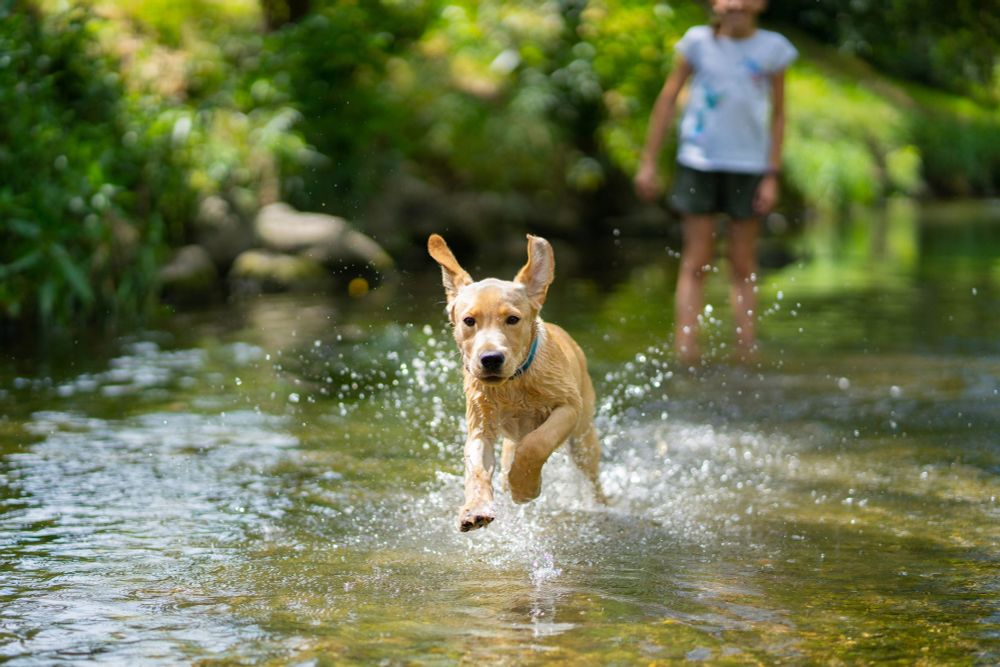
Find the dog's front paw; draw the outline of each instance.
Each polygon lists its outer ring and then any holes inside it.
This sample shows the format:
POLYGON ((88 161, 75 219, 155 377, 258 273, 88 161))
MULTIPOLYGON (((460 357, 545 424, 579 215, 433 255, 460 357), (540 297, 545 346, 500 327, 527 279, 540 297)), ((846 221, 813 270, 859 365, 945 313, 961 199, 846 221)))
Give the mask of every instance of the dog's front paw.
POLYGON ((465 506, 459 511, 458 524, 460 532, 466 532, 487 526, 495 519, 495 511, 492 503, 483 503, 472 506, 465 506))
POLYGON ((519 504, 528 502, 538 497, 541 492, 541 472, 542 464, 525 452, 518 451, 507 475, 507 482, 511 497, 514 502, 519 504))

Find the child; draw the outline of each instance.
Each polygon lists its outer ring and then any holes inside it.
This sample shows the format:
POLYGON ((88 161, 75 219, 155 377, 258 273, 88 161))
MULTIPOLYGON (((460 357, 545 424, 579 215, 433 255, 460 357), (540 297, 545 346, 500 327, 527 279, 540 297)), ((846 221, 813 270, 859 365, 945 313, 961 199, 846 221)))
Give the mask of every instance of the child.
POLYGON ((781 34, 757 28, 757 18, 766 6, 766 0, 713 0, 714 25, 693 27, 677 42, 675 64, 654 106, 635 184, 638 196, 650 202, 658 195, 657 157, 666 132, 672 121, 678 94, 688 78, 693 76, 689 99, 680 125, 677 167, 669 203, 682 214, 683 246, 676 292, 676 349, 681 360, 689 364, 698 361, 698 319, 703 307, 704 279, 712 261, 717 214, 728 214, 728 257, 731 267, 731 300, 735 318, 739 356, 747 360, 755 350, 755 328, 757 268, 756 249, 761 217, 771 211, 777 200, 784 123, 784 72, 798 52, 781 34))

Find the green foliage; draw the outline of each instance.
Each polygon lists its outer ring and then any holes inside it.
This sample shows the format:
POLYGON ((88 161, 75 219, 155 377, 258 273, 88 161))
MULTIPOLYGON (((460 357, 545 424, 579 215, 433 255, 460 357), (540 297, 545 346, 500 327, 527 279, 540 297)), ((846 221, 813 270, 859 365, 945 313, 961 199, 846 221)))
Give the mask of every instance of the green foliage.
POLYGON ((795 0, 770 0, 768 16, 798 27, 849 54, 856 54, 887 72, 929 86, 974 96, 980 100, 994 104, 1000 102, 1000 70, 997 66, 999 55, 997 36, 1000 32, 1000 15, 995 4, 978 0, 882 0, 828 0, 806 3, 795 0))
POLYGON ((1000 110, 990 110, 969 102, 961 102, 952 97, 925 90, 915 89, 911 91, 919 105, 909 116, 910 132, 924 159, 923 178, 937 193, 953 196, 971 196, 996 195, 1000 187, 1000 110))
POLYGON ((131 22, 152 36, 160 43, 175 47, 182 45, 191 35, 192 23, 200 24, 201 29, 212 30, 214 26, 225 26, 231 30, 234 23, 243 24, 243 30, 250 28, 258 17, 252 2, 245 0, 114 0, 115 12, 121 12, 131 22))
POLYGON ((903 86, 881 76, 868 65, 797 36, 792 36, 803 50, 803 61, 794 67, 788 76, 789 123, 786 150, 788 181, 803 194, 807 203, 832 211, 849 203, 874 203, 894 194, 918 195, 929 191, 941 195, 986 196, 996 193, 1000 161, 1000 112, 982 106, 973 101, 911 84, 903 86))
MULTIPOLYGON (((635 160, 637 137, 645 127, 643 113, 658 90, 669 63, 669 36, 703 14, 694 6, 681 11, 640 2, 552 3, 459 0, 451 3, 369 3, 322 5, 310 18, 269 38, 262 67, 286 100, 304 112, 303 131, 333 165, 321 175, 361 201, 375 189, 383 172, 405 160, 416 165, 423 178, 461 188, 543 192, 564 197, 605 187, 609 171, 635 160)), ((314 183, 310 189, 312 203, 330 201, 330 194, 314 183)))
MULTIPOLYGON (((396 145, 403 156, 416 162, 424 176, 475 188, 540 190, 567 198, 614 186, 613 173, 633 174, 644 139, 649 111, 671 67, 673 45, 689 26, 708 20, 704 7, 694 3, 654 4, 622 0, 581 3, 455 2, 442 9, 410 51, 390 60, 386 89, 410 111, 399 119, 411 139, 396 145)), ((957 120, 955 113, 937 103, 934 123, 927 123, 926 105, 913 93, 885 80, 869 67, 831 49, 819 47, 803 34, 791 35, 803 50, 803 59, 789 74, 786 184, 812 206, 834 211, 852 202, 875 203, 897 193, 917 195, 929 184, 935 191, 985 194, 994 191, 989 175, 995 174, 996 142, 979 140, 999 125, 996 117, 979 109, 980 125, 957 120), (966 149, 937 166, 925 158, 925 152, 933 158, 959 133, 966 149), (942 178, 945 173, 959 174, 969 186, 961 190, 942 178), (961 163, 969 165, 973 173, 965 176, 961 163)), ((673 146, 668 144, 663 153, 666 168, 671 169, 673 146)))
MULTIPOLYGON (((94 319, 106 322, 140 319, 152 301, 156 271, 168 244, 186 243, 190 235, 189 224, 198 201, 209 194, 223 194, 247 216, 258 208, 260 193, 279 191, 278 175, 321 160, 293 129, 300 112, 273 102, 268 86, 255 81, 242 90, 235 75, 253 54, 240 37, 190 43, 198 57, 191 65, 198 85, 185 89, 186 103, 140 79, 107 54, 121 36, 122 27, 80 7, 45 14, 20 8, 0 17, 0 103, 7 112, 0 116, 0 222, 4 241, 0 258, 0 320, 79 326, 94 319)), ((184 80, 184 75, 162 69, 156 71, 160 78, 184 80)), ((191 12, 205 3, 191 2, 191 12)), ((156 11, 144 15, 155 23, 156 11)), ((135 1, 128 8, 140 11, 135 1)))
POLYGON ((301 122, 297 128, 326 159, 321 165, 315 161, 295 165, 293 160, 285 160, 283 191, 292 202, 316 208, 330 204, 341 210, 372 194, 395 152, 406 149, 407 110, 386 78, 394 55, 405 50, 408 44, 423 32, 429 5, 422 2, 380 2, 372 0, 353 2, 313 2, 313 13, 299 23, 287 25, 265 37, 258 58, 258 65, 245 73, 243 106, 254 105, 264 110, 282 107, 295 109, 301 122))
MULTIPOLYGON (((191 241, 193 212, 206 195, 222 195, 246 218, 265 202, 281 198, 303 209, 324 209, 355 218, 382 192, 388 174, 403 169, 444 188, 529 194, 599 218, 631 204, 630 187, 651 108, 672 63, 673 46, 688 27, 708 20, 705 3, 632 0, 451 0, 132 0, 97 2, 98 12, 48 0, 44 14, 22 1, 0 12, 0 234, 0 319, 74 324, 140 315, 151 299, 155 269, 167 246, 191 241)), ((1000 169, 1000 118, 995 110, 956 96, 892 82, 844 49, 917 80, 995 100, 995 70, 984 68, 996 42, 974 43, 991 17, 978 26, 966 0, 942 25, 914 25, 912 45, 889 27, 910 26, 916 10, 896 1, 881 15, 870 2, 834 2, 803 10, 772 0, 771 15, 804 27, 842 49, 819 46, 809 37, 781 27, 803 53, 789 74, 785 182, 790 198, 825 212, 922 192, 968 195, 996 194, 1000 169), (831 21, 829 8, 839 8, 846 23, 831 21)), ((662 160, 669 170, 674 147, 667 145, 662 160)))
POLYGON ((397 90, 413 113, 410 120, 413 124, 411 152, 414 159, 438 167, 437 179, 466 187, 497 190, 536 189, 562 190, 562 176, 570 159, 566 127, 556 126, 552 117, 563 109, 559 88, 552 75, 560 56, 565 23, 557 4, 486 1, 481 3, 465 2, 448 5, 427 28, 408 63, 397 64, 397 90))
POLYGON ((805 62, 789 74, 787 87, 790 122, 788 126, 785 155, 787 179, 804 197, 807 202, 819 208, 834 211, 850 202, 872 204, 894 191, 916 194, 919 186, 919 155, 908 142, 905 111, 864 87, 855 78, 843 77, 831 71, 822 72, 805 62))
POLYGON ((128 214, 142 194, 133 188, 144 161, 142 142, 127 132, 119 77, 115 65, 96 50, 88 12, 77 9, 45 19, 24 6, 0 14, 0 107, 6 111, 0 116, 0 228, 4 240, 0 257, 0 319, 39 317, 43 324, 86 319, 98 313, 103 319, 136 315, 145 305, 161 235, 160 220, 154 216, 139 219, 128 214))
MULTIPOLYGON (((591 5, 585 15, 582 33, 595 54, 594 67, 600 77, 607 117, 599 129, 602 144, 614 165, 628 173, 634 173, 645 137, 649 113, 673 63, 673 46, 688 28, 707 19, 703 8, 691 3, 659 3, 652 6, 645 2, 607 0, 591 5)), ((669 169, 673 162, 674 137, 671 133, 664 154, 664 161, 669 169)))

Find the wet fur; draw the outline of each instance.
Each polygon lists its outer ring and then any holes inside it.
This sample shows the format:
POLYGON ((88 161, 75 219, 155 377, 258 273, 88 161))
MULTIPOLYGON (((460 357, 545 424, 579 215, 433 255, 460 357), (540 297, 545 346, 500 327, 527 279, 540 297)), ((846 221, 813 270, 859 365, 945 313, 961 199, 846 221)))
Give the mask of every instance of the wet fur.
POLYGON ((428 239, 428 251, 441 267, 449 317, 462 356, 468 433, 465 448, 465 501, 459 512, 459 527, 463 532, 485 526, 494 520, 492 478, 495 466, 494 443, 499 436, 503 441, 501 464, 506 486, 515 502, 528 502, 540 494, 542 466, 556 448, 568 439, 573 460, 593 483, 599 499, 598 470, 600 447, 593 425, 595 395, 583 351, 561 327, 541 321, 539 314, 554 276, 554 259, 550 244, 540 237, 528 235, 528 261, 511 282, 490 278, 476 282, 462 269, 442 237, 435 234, 428 239), (533 338, 540 338, 535 357, 525 372, 517 372, 529 355, 533 338), (501 356, 504 362, 498 368, 486 367, 484 359, 501 356))

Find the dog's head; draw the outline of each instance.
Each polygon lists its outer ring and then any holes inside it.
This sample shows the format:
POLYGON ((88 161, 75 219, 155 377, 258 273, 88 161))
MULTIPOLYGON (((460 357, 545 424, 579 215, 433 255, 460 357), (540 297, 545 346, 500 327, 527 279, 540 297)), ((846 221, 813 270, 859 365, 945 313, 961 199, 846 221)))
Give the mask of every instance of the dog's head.
POLYGON ((428 241, 428 251, 441 267, 447 302, 447 311, 453 327, 454 335, 462 354, 466 371, 476 378, 488 384, 499 384, 514 377, 522 363, 528 358, 537 327, 536 320, 554 276, 554 256, 550 245, 544 238, 528 235, 528 260, 512 281, 489 278, 474 282, 471 277, 459 264, 441 235, 433 234, 428 241))

